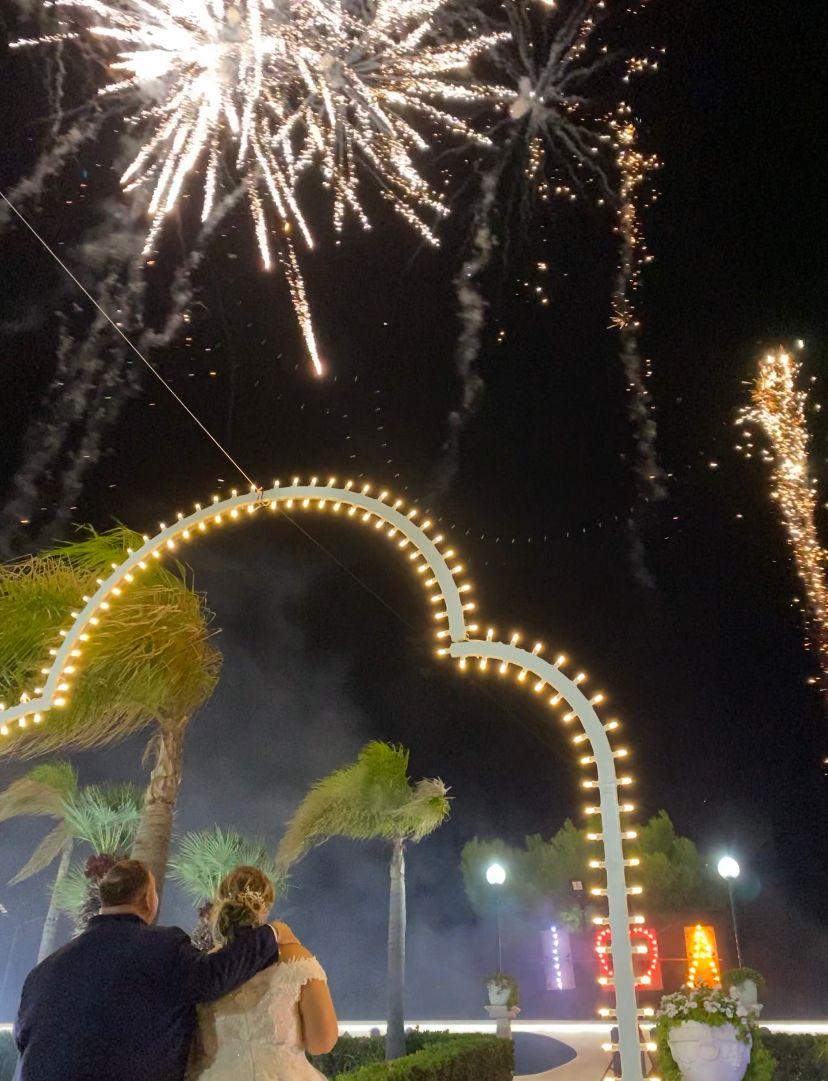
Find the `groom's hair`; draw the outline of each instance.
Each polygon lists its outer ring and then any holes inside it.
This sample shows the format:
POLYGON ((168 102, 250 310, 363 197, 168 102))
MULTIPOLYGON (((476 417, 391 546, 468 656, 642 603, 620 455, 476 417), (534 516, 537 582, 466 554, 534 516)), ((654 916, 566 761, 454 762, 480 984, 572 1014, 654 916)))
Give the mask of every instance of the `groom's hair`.
POLYGON ((145 864, 140 861, 132 859, 125 859, 114 864, 101 880, 99 890, 102 907, 110 907, 133 904, 139 901, 146 892, 150 882, 150 873, 145 864))

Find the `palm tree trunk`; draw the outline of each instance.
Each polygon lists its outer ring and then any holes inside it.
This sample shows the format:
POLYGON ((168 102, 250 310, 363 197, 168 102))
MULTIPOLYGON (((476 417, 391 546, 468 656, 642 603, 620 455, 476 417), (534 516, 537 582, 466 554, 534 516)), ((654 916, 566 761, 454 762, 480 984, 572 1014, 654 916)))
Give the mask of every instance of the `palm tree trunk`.
POLYGON ((162 896, 170 846, 174 814, 181 777, 184 732, 186 725, 182 723, 174 728, 162 729, 154 739, 151 748, 155 756, 155 762, 144 798, 144 803, 132 848, 131 857, 145 863, 153 873, 160 902, 162 896))
POLYGON ((394 840, 390 868, 390 892, 389 905, 387 982, 388 1008, 386 1043, 386 1060, 395 1059, 405 1055, 404 1009, 406 915, 405 867, 404 841, 399 837, 394 840))
POLYGON ((70 866, 74 841, 70 838, 64 846, 56 875, 52 887, 52 893, 48 910, 43 927, 37 961, 39 963, 54 952, 56 945, 57 933, 60 913, 55 898, 55 892, 66 875, 70 866))

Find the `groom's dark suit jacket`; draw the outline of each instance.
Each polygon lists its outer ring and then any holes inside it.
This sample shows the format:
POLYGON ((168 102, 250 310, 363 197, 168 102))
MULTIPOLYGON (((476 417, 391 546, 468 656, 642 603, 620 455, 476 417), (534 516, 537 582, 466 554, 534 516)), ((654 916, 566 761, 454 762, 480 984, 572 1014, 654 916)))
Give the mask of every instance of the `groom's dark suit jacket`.
POLYGON ((230 992, 279 958, 273 928, 242 929, 229 947, 209 955, 196 950, 182 929, 150 927, 134 915, 108 915, 92 918, 88 930, 38 965, 25 981, 15 1033, 21 1056, 21 1081, 182 1081, 196 1022, 195 1004, 215 1000, 230 992))

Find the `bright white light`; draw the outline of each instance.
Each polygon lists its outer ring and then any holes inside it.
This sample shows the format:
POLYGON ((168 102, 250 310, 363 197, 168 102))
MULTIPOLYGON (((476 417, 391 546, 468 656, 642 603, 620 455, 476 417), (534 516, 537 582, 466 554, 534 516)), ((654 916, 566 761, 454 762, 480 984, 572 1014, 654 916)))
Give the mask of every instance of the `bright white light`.
POLYGON ((718 872, 723 879, 735 879, 739 877, 740 869, 738 862, 732 856, 724 856, 719 861, 717 866, 718 872))
POLYGON ((506 872, 503 866, 497 863, 493 863, 488 868, 486 872, 487 882, 491 885, 504 885, 506 878, 506 872))

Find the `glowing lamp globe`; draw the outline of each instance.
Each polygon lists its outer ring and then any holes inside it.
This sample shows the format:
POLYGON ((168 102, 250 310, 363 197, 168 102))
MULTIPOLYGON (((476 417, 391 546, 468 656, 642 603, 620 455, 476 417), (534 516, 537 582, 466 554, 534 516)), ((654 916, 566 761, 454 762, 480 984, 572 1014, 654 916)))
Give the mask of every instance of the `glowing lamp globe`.
POLYGON ((504 885, 506 878, 506 872, 503 866, 497 863, 492 863, 487 869, 486 874, 487 882, 491 885, 504 885))
POLYGON ((717 867, 719 875, 726 880, 739 878, 740 870, 738 862, 732 856, 724 856, 719 861, 717 867))

